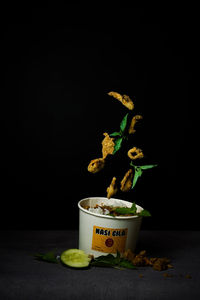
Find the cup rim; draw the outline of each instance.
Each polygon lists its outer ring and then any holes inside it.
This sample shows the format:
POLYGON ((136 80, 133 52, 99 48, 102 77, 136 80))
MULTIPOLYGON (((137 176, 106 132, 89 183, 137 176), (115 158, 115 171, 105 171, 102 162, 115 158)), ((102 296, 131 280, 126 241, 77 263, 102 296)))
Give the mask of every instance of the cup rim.
MULTIPOLYGON (((91 199, 92 200, 98 199, 103 200, 116 200, 124 203, 125 204, 132 204, 132 202, 123 200, 122 199, 112 198, 109 199, 105 197, 87 197, 82 199, 78 202, 78 206, 80 210, 87 214, 92 215, 96 217, 105 218, 116 220, 120 220, 135 219, 142 218, 142 216, 134 215, 136 216, 114 216, 116 217, 106 215, 102 215, 89 211, 81 206, 81 204, 83 201, 91 199)), ((140 206, 136 204, 136 207, 142 210, 144 209, 140 206)))

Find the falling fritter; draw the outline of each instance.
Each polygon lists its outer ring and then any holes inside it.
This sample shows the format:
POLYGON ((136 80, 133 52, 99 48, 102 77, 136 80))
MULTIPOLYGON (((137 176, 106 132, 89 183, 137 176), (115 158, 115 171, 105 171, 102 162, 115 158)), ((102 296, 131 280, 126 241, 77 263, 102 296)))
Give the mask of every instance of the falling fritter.
POLYGON ((114 98, 118 100, 126 107, 130 110, 133 110, 134 108, 134 104, 133 102, 130 98, 130 97, 126 95, 122 95, 116 92, 111 91, 111 92, 108 93, 109 96, 113 96, 114 98))
POLYGON ((110 185, 107 189, 107 198, 109 199, 114 195, 117 193, 118 189, 116 183, 116 177, 113 177, 113 178, 110 185))
POLYGON ((113 140, 115 139, 113 138, 111 138, 108 133, 104 133, 105 138, 103 139, 102 144, 102 152, 103 158, 106 158, 108 155, 113 153, 115 144, 113 140))
POLYGON ((131 169, 129 169, 125 175, 121 182, 121 186, 120 188, 122 192, 127 192, 131 189, 132 185, 133 177, 133 170, 131 169))
POLYGON ((128 157, 132 160, 138 159, 139 158, 143 158, 144 156, 144 155, 141 149, 137 148, 138 147, 134 147, 130 149, 127 154, 128 154, 128 157), (136 153, 135 154, 135 155, 132 154, 136 153))
POLYGON ((132 134, 136 132, 135 128, 134 128, 136 123, 143 118, 141 115, 136 115, 132 118, 131 123, 128 131, 130 135, 131 134, 132 134))
POLYGON ((99 158, 91 160, 88 166, 88 171, 92 173, 96 173, 103 169, 105 165, 105 159, 103 158, 99 158))

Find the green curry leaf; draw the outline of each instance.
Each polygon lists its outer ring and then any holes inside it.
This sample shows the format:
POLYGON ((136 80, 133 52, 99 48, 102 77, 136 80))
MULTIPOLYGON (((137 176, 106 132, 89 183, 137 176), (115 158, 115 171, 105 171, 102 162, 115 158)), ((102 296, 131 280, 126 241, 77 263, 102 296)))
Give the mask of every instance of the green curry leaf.
POLYGON ((149 211, 145 209, 142 210, 142 211, 138 213, 139 216, 148 217, 152 216, 151 215, 149 211))
POLYGON ((58 260, 56 255, 55 252, 51 251, 50 252, 44 253, 38 253, 34 254, 35 259, 48 262, 54 263, 58 263, 58 260))
POLYGON ((121 133, 119 132, 114 132, 108 135, 112 137, 121 136, 121 133))
POLYGON ((141 176, 143 172, 141 168, 140 167, 136 167, 138 168, 135 168, 135 171, 133 181, 131 189, 132 188, 133 189, 136 184, 139 177, 141 177, 141 176))
POLYGON ((132 206, 130 208, 126 207, 117 207, 112 209, 115 211, 115 212, 120 214, 121 215, 136 215, 140 216, 147 217, 151 216, 150 212, 148 210, 144 209, 140 212, 137 213, 137 207, 135 202, 133 202, 132 206))
POLYGON ((119 266, 119 267, 124 268, 132 269, 136 269, 136 267, 129 261, 125 259, 124 259, 120 261, 119 266))
POLYGON ((136 267, 130 262, 126 259, 122 257, 120 257, 120 252, 117 251, 117 255, 116 257, 113 255, 112 254, 104 255, 98 257, 93 259, 94 260, 90 263, 92 266, 103 267, 107 267, 118 268, 118 269, 122 268, 135 269, 136 267))
POLYGON ((121 138, 117 138, 115 141, 115 144, 113 154, 115 154, 121 147, 123 139, 123 137, 119 137, 121 138))
POLYGON ((123 134, 125 130, 127 125, 128 113, 127 113, 122 120, 120 124, 120 130, 122 133, 123 134))
POLYGON ((131 213, 131 209, 127 207, 118 207, 114 209, 115 212, 121 214, 121 215, 130 214, 131 213))
POLYGON ((152 168, 157 166, 157 164, 154 164, 150 165, 145 165, 139 167, 143 170, 144 170, 152 168))
POLYGON ((137 181, 140 176, 141 178, 141 176, 143 172, 143 170, 146 170, 157 166, 157 164, 146 165, 138 166, 134 165, 132 161, 131 160, 130 164, 133 168, 134 166, 135 171, 133 180, 132 187, 131 186, 132 190, 136 184, 137 181))

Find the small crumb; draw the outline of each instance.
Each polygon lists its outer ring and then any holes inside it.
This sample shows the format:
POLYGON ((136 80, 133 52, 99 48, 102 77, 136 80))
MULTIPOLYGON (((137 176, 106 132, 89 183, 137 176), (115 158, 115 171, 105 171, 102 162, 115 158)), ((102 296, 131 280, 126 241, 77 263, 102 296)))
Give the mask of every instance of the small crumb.
POLYGON ((173 277, 173 275, 168 273, 163 273, 163 276, 166 278, 173 277))
POLYGON ((173 268, 173 265, 169 264, 166 266, 169 268, 173 268))
POLYGON ((187 279, 191 279, 192 278, 191 275, 187 274, 188 275, 185 275, 186 280, 187 279))
POLYGON ((144 277, 143 274, 139 274, 139 277, 142 278, 144 277))

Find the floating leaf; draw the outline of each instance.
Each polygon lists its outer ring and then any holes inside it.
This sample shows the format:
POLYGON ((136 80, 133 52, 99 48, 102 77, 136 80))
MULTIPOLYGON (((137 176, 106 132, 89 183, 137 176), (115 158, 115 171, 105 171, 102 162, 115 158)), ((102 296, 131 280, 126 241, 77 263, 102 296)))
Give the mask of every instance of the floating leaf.
POLYGON ((152 168, 157 166, 157 164, 152 164, 154 165, 145 165, 139 167, 143 170, 144 170, 152 168))
POLYGON ((136 184, 138 179, 142 174, 143 173, 141 168, 140 167, 136 167, 138 168, 135 168, 135 171, 133 181, 131 189, 132 188, 133 189, 136 184))
POLYGON ((157 165, 157 164, 148 165, 138 166, 134 165, 132 161, 131 160, 130 164, 133 168, 134 166, 135 172, 133 180, 132 187, 131 186, 132 190, 136 184, 137 181, 140 176, 142 175, 144 169, 145 170, 158 166, 157 165))
POLYGON ((128 114, 128 112, 122 120, 120 124, 120 129, 123 134, 126 128, 127 122, 128 114))
POLYGON ((121 136, 119 139, 118 137, 115 141, 115 144, 113 154, 115 154, 121 147, 122 142, 123 138, 121 136))
POLYGON ((121 133, 119 132, 114 132, 108 135, 112 137, 121 136, 121 133))

